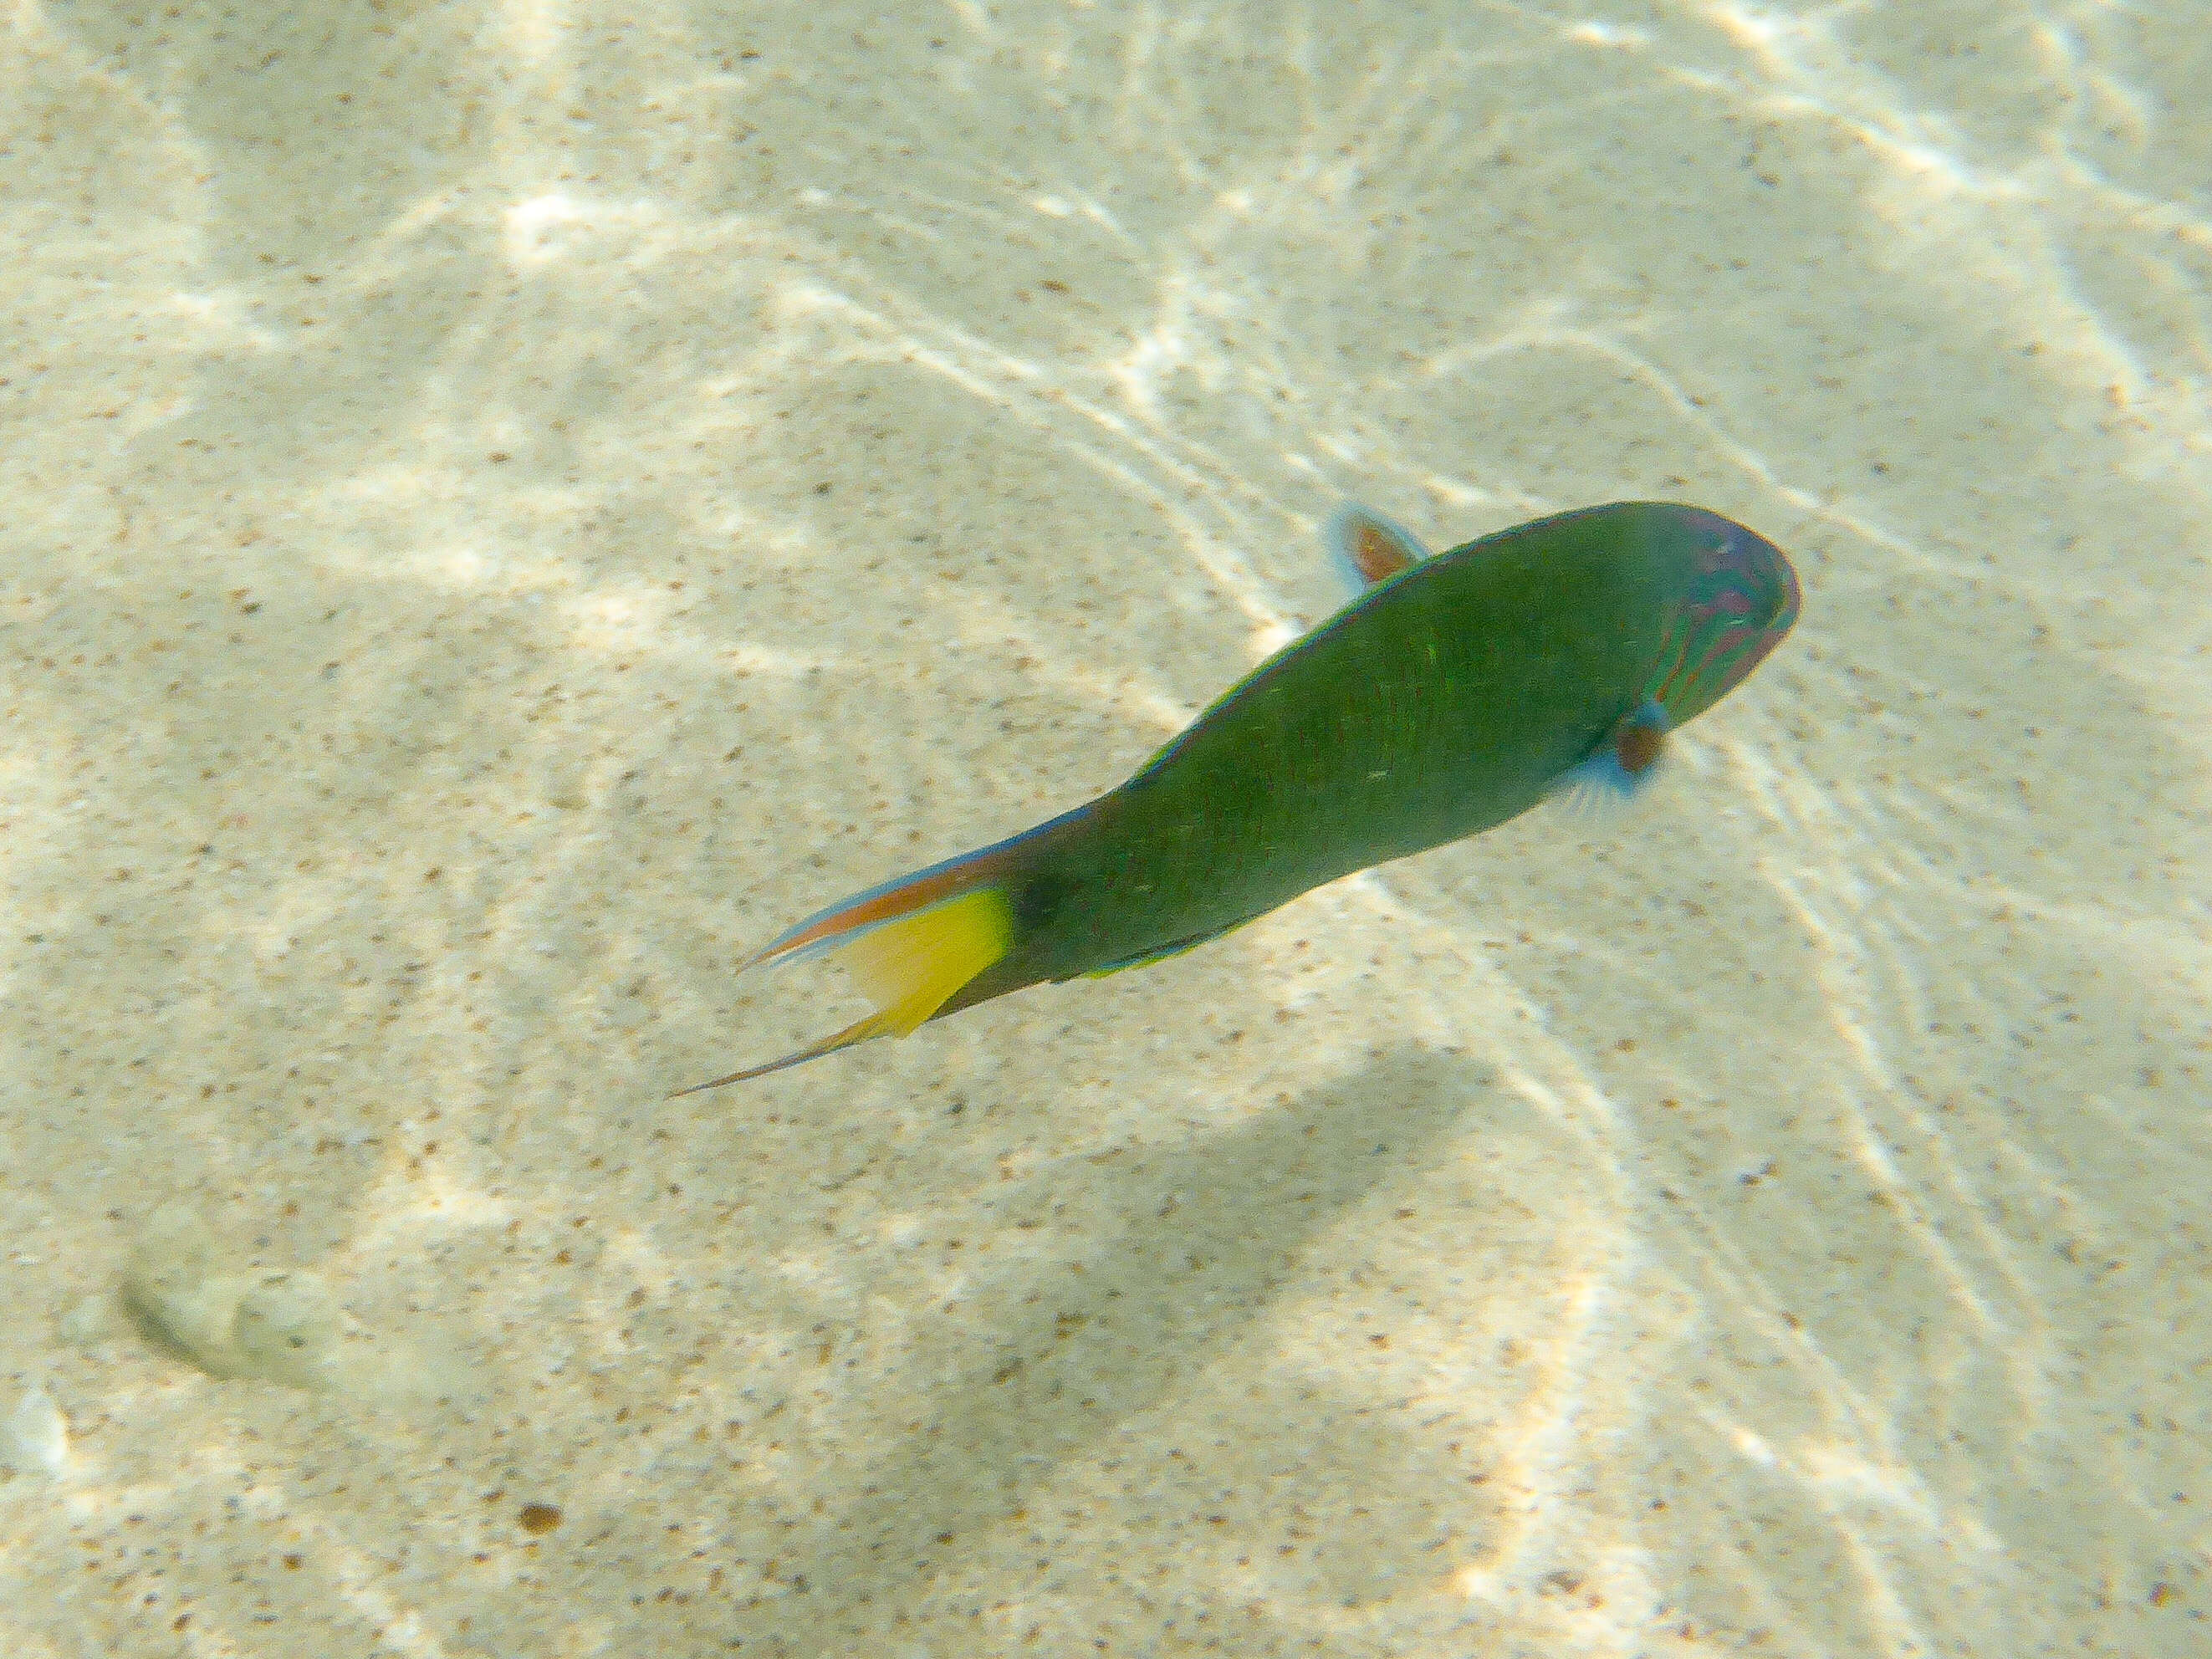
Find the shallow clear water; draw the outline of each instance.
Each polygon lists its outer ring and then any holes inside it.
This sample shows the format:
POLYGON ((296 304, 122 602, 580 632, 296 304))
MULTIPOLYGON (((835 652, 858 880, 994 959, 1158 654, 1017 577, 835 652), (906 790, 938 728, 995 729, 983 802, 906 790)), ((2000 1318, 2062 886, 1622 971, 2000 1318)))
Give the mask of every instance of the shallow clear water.
POLYGON ((1 51, 1 816, 0 1644, 12 1653, 504 1653, 2198 1654, 2210 1648, 2206 599, 2212 503, 2212 47, 2187 1, 1780 5, 613 7, 19 9, 1 51), (1486 836, 1328 888, 1212 947, 1136 974, 1034 991, 735 1092, 661 1096, 827 1030, 834 980, 732 981, 729 965, 804 912, 1077 803, 1116 781, 1229 682, 1340 602, 1316 530, 1349 496, 1444 546, 1553 508, 1632 495, 1697 501, 1789 548, 1807 585, 1798 630, 1622 816, 1535 812, 1486 836))

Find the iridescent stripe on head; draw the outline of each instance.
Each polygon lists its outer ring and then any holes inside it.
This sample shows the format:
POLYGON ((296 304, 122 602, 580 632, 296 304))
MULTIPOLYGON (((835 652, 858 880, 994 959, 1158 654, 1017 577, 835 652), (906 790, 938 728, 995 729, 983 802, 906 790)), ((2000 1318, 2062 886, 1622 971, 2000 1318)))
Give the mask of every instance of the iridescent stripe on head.
POLYGON ((1747 677, 1790 629, 1799 610, 1799 592, 1795 574, 1785 556, 1762 538, 1715 514, 1694 514, 1698 542, 1693 568, 1669 630, 1652 696, 1681 719, 1710 706, 1747 677))

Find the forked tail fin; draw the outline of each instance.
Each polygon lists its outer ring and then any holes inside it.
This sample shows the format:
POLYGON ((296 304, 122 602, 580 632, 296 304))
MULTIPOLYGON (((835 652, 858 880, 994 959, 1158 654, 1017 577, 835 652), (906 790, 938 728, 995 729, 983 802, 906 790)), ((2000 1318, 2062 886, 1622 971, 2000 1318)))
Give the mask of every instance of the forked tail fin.
POLYGON ((1005 880, 1019 866, 1014 849, 1060 823, 1058 819, 1031 831, 878 887, 805 920, 740 965, 738 969, 826 954, 850 966, 878 1009, 875 1012, 833 1035, 781 1059, 677 1091, 678 1096, 758 1078, 881 1036, 904 1036, 935 1015, 961 988, 1006 955, 1014 940, 1016 913, 1005 880))

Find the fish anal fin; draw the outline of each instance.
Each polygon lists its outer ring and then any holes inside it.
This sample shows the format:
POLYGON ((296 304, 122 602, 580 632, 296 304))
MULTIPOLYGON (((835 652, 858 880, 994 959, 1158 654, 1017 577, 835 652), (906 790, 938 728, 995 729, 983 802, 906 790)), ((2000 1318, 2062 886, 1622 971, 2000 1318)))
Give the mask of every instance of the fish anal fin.
POLYGON ((1243 917, 1215 929, 1184 937, 1117 961, 1085 971, 1083 977, 1094 978, 1104 977, 1131 969, 1152 964, 1184 953, 1219 939, 1247 924, 1256 917, 1243 917))

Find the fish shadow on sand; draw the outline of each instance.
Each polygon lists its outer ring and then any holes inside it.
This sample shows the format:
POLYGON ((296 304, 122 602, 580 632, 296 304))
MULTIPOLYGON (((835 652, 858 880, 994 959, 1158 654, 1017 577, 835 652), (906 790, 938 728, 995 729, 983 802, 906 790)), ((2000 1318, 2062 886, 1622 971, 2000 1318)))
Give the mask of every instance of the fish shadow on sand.
MULTIPOLYGON (((1013 1585, 987 1557, 1030 1529, 1015 1517, 1076 1468, 1096 1462, 1133 1422, 1192 1389, 1202 1369, 1227 1358, 1239 1376, 1271 1369, 1246 1341, 1279 1298, 1310 1289, 1320 1274, 1311 1255, 1358 1210, 1410 1198, 1470 1133, 1518 1132, 1523 1146, 1558 1141, 1566 1132, 1497 1086, 1490 1068, 1461 1056, 1403 1049, 1216 1133, 1082 1164, 1087 1212, 1119 1220, 1048 1254, 1010 1262, 987 1292, 993 1305, 1019 1311, 988 1337, 972 1323, 921 1339, 906 1359, 914 1376, 940 1378, 884 1427, 893 1448, 852 1469, 848 1497, 805 1521, 756 1586, 698 1600, 688 1611, 686 1637, 702 1644, 793 1656, 860 1651, 854 1643, 945 1632, 957 1606, 1030 1598, 1079 1617, 1099 1594, 1084 1562, 1060 1559, 1044 1577, 1013 1585)), ((1206 1479, 1224 1485, 1270 1467, 1291 1484, 1237 1497, 1245 1524, 1267 1528, 1319 1486, 1357 1486, 1364 1516, 1314 1583, 1338 1605, 1388 1593, 1406 1565, 1432 1579, 1439 1564, 1410 1517, 1446 1510, 1460 1534, 1485 1533, 1500 1503, 1392 1424, 1399 1416, 1319 1385, 1307 1421, 1279 1373, 1263 1378, 1266 1403, 1200 1407, 1170 1431, 1213 1464, 1206 1479), (1363 1419, 1348 1438, 1316 1416, 1363 1419)), ((993 1194, 1008 1218, 1050 1211, 1075 1175, 1066 1165, 993 1194)), ((1104 1454, 1148 1465, 1165 1453, 1155 1425, 1104 1454)), ((1148 1567, 1180 1553, 1170 1534, 1122 1547, 1148 1567)), ((1479 1275, 1496 1237, 1471 1243, 1468 1272, 1479 1275)))

